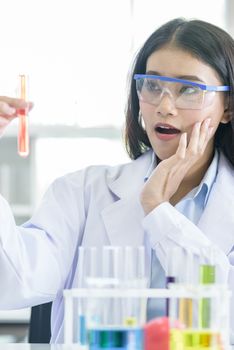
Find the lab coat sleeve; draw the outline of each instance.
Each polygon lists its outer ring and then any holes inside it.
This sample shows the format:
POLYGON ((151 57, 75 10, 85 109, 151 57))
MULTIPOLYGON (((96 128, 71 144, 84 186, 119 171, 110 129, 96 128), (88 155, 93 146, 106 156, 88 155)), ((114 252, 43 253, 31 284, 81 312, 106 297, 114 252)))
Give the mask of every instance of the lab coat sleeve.
POLYGON ((58 291, 62 289, 71 266, 82 225, 83 207, 82 189, 79 183, 74 185, 75 181, 66 178, 62 178, 57 180, 51 185, 44 198, 39 208, 30 220, 22 227, 17 227, 14 220, 11 210, 6 200, 0 195, 0 274, 1 278, 0 299, 0 309, 11 309, 24 307, 46 302, 54 299, 58 291))
MULTIPOLYGON (((148 214, 143 220, 143 227, 149 238, 152 249, 155 249, 160 262, 165 270, 166 264, 166 259, 171 250, 175 246, 181 246, 185 251, 189 251, 199 258, 201 252, 201 248, 215 246, 199 228, 188 219, 171 205, 167 202, 164 202, 148 214)), ((219 283, 226 283, 228 280, 230 267, 230 263, 225 253, 218 247, 216 247, 215 256, 216 272, 216 276, 219 283)))
MULTIPOLYGON (((162 266, 166 269, 166 259, 172 248, 176 246, 182 247, 184 251, 189 251, 193 253, 195 257, 195 262, 199 263, 199 257, 201 253, 201 248, 212 246, 214 245, 199 228, 171 205, 167 202, 164 202, 148 214, 143 220, 143 226, 145 231, 148 236, 150 242, 151 248, 155 250, 162 266)), ((217 283, 228 283, 229 287, 234 295, 234 252, 231 252, 228 257, 220 248, 216 246, 215 254, 216 276, 217 283)), ((234 299, 232 296, 231 305, 231 341, 234 342, 234 299)), ((184 273, 183 267, 180 273, 184 273)), ((183 276, 177 276, 180 278, 183 280, 183 276)))

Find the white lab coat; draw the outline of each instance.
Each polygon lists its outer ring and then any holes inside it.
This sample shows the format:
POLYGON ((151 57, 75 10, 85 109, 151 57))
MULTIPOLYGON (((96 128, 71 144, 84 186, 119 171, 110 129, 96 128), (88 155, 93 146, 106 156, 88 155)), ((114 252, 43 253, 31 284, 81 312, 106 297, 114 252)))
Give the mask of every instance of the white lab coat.
MULTIPOLYGON (((4 198, 0 196, 0 274, 1 278, 0 299, 0 309, 7 309, 19 308, 54 300, 52 314, 52 342, 63 342, 63 309, 62 290, 66 288, 77 287, 77 271, 78 249, 79 245, 89 246, 118 245, 141 245, 145 243, 145 236, 148 235, 150 245, 156 252, 163 266, 165 266, 165 258, 169 247, 177 244, 194 249, 195 255, 201 246, 208 245, 213 241, 219 248, 218 259, 219 269, 219 278, 224 281, 229 281, 230 288, 234 290, 234 255, 232 251, 234 244, 234 170, 221 153, 217 178, 212 188, 207 205, 197 227, 168 203, 163 203, 145 217, 139 199, 139 195, 144 183, 144 178, 150 165, 152 152, 148 151, 138 159, 128 164, 113 167, 103 166, 93 166, 57 179, 49 188, 40 206, 29 222, 22 227, 16 227, 10 208, 4 198)), ((150 276, 150 254, 147 254, 147 275, 150 276)), ((231 305, 231 313, 234 314, 234 305, 231 305)), ((232 329, 234 329, 234 320, 232 320, 232 329)))

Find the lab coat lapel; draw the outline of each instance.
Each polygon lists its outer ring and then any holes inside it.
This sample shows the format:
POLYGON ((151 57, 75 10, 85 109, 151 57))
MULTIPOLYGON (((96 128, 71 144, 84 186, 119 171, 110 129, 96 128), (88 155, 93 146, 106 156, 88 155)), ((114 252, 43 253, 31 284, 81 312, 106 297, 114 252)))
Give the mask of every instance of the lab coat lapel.
POLYGON ((111 192, 116 196, 117 200, 105 207, 101 214, 111 244, 116 245, 134 245, 138 246, 143 243, 143 231, 141 223, 144 215, 139 198, 141 190, 144 184, 144 179, 151 160, 151 151, 131 163, 125 165, 122 169, 119 176, 109 183, 108 186, 111 192))
MULTIPOLYGON (((144 178, 150 165, 152 154, 152 152, 148 152, 135 161, 126 165, 122 169, 121 174, 116 179, 109 183, 109 188, 118 198, 116 201, 105 207, 101 214, 111 245, 122 246, 139 246, 145 244, 145 237, 142 225, 142 220, 144 216, 144 213, 139 200, 141 190, 144 184, 144 178)), ((146 273, 149 274, 150 258, 150 254, 145 254, 148 256, 146 264, 147 269, 146 273)))
POLYGON ((234 204, 234 172, 230 165, 224 156, 220 153, 220 157, 217 177, 212 189, 205 209, 197 226, 205 233, 208 238, 218 246, 227 254, 230 252, 234 245, 234 216, 233 212, 234 204))
POLYGON ((102 216, 108 236, 112 245, 122 246, 127 245, 134 245, 138 246, 143 244, 143 231, 141 227, 141 222, 143 218, 143 215, 137 195, 133 195, 128 198, 124 198, 117 201, 105 208, 102 212, 102 216))

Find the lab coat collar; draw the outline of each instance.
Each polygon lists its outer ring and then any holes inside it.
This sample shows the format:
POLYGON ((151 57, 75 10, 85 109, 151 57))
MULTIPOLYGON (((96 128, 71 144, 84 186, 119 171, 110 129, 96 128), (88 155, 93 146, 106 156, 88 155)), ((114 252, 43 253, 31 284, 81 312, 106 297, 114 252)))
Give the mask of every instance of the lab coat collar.
POLYGON ((139 193, 139 190, 141 190, 144 184, 144 180, 152 162, 153 152, 151 149, 135 160, 127 164, 124 164, 121 168, 121 173, 119 173, 110 180, 108 185, 110 190, 121 199, 127 197, 131 196, 132 194, 139 193))

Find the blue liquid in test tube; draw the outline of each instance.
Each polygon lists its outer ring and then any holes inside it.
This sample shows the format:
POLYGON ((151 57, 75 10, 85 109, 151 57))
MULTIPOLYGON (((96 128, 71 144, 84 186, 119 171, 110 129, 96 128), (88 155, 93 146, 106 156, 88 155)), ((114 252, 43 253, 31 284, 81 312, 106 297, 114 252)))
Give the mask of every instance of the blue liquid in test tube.
POLYGON ((109 349, 116 350, 143 350, 143 329, 139 328, 111 329, 107 328, 108 329, 94 329, 90 330, 88 334, 89 344, 90 349, 93 350, 109 349))
MULTIPOLYGON (((92 277, 96 277, 97 271, 96 269, 97 265, 97 247, 84 247, 80 246, 79 249, 78 272, 78 285, 80 289, 86 287, 86 279, 92 277)), ((87 337, 86 320, 85 316, 86 308, 86 299, 79 299, 78 302, 78 337, 77 341, 82 345, 87 345, 87 337)))

